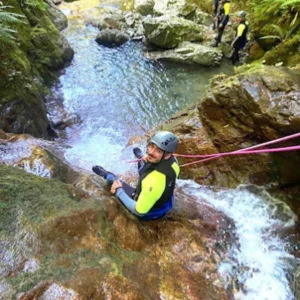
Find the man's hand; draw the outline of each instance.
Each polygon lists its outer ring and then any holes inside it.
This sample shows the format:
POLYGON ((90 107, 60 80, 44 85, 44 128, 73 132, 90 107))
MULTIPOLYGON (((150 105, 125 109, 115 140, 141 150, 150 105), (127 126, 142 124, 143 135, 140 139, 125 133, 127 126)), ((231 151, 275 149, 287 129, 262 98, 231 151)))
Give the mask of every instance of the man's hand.
POLYGON ((148 162, 149 162, 148 159, 148 154, 145 154, 142 158, 143 161, 148 162))
POLYGON ((119 179, 115 181, 114 181, 111 187, 110 191, 113 195, 114 193, 115 195, 117 188, 121 188, 122 186, 122 184, 120 180, 119 179))

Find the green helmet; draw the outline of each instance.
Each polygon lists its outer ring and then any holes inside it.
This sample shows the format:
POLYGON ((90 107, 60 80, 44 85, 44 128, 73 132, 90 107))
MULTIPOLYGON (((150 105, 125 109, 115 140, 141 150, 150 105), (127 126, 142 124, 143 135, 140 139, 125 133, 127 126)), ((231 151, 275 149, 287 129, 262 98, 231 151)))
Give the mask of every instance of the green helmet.
POLYGON ((151 137, 150 142, 154 144, 159 148, 164 151, 171 153, 173 153, 176 149, 178 145, 178 139, 173 133, 166 131, 160 131, 156 133, 151 137))
POLYGON ((240 17, 245 18, 246 16, 246 12, 244 11, 239 11, 238 13, 238 17, 240 17))

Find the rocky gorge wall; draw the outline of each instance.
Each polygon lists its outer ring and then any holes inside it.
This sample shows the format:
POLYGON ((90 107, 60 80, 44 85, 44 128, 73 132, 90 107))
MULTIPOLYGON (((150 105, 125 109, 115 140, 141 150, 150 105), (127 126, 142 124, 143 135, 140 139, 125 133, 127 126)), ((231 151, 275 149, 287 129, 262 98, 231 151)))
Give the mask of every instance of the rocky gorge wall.
POLYGON ((72 59, 73 51, 66 40, 59 31, 67 26, 67 18, 50 2, 27 2, 19 0, 15 0, 8 2, 3 0, 3 4, 11 6, 10 12, 19 14, 23 16, 21 24, 14 24, 13 28, 18 31, 15 35, 16 40, 9 43, 0 43, 0 128, 8 132, 21 133, 29 133, 37 137, 49 138, 48 123, 44 101, 44 97, 49 92, 48 88, 57 78, 57 71, 63 68, 72 59))
MULTIPOLYGON (((298 68, 293 69, 263 66, 230 77, 222 76, 216 77, 205 97, 196 105, 174 116, 165 127, 176 132, 180 138, 178 153, 187 154, 206 154, 235 151, 265 142, 296 133, 300 132, 300 75, 298 68)), ((300 158, 299 151, 272 154, 262 154, 235 156, 226 157, 202 163, 192 165, 182 168, 182 176, 192 178, 202 184, 227 187, 235 187, 242 183, 249 183, 261 185, 273 184, 281 188, 293 186, 297 186, 299 191, 300 171, 295 166, 300 165, 300 158)), ((279 144, 271 147, 281 147, 295 145, 299 145, 299 139, 279 144)), ((179 157, 181 163, 187 163, 193 160, 179 157)))

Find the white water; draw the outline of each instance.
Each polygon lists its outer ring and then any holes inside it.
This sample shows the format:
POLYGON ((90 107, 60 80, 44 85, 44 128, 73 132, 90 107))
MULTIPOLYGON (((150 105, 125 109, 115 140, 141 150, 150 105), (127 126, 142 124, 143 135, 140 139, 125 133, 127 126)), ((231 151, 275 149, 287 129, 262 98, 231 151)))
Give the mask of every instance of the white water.
POLYGON ((296 215, 292 212, 288 206, 279 200, 270 196, 264 189, 254 186, 241 186, 234 190, 230 190, 215 192, 208 188, 197 184, 192 181, 180 181, 179 185, 184 188, 185 192, 197 198, 200 204, 203 199, 234 220, 239 246, 231 250, 231 258, 224 261, 219 268, 219 272, 224 281, 225 285, 229 283, 229 279, 233 277, 237 279, 238 283, 235 294, 235 299, 252 300, 289 300, 294 299, 294 297, 287 278, 287 274, 293 274, 295 266, 299 263, 295 258, 286 251, 284 242, 276 235, 275 230, 295 225, 297 219, 296 215))

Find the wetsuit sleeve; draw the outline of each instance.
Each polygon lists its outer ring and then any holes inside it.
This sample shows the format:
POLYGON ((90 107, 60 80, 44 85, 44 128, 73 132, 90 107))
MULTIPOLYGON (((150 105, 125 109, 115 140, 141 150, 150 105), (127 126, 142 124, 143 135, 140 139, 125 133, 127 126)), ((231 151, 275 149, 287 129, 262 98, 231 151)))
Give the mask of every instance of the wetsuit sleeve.
POLYGON ((142 214, 139 214, 136 210, 136 204, 138 203, 127 195, 123 188, 118 188, 115 195, 118 197, 118 198, 131 213, 138 216, 142 216, 142 214))
POLYGON ((135 209, 136 209, 137 213, 141 214, 145 214, 149 212, 150 210, 159 199, 162 195, 165 189, 166 185, 166 176, 163 174, 155 170, 149 174, 142 180, 141 185, 141 192, 138 198, 135 209))
POLYGON ((241 37, 246 27, 245 24, 240 24, 238 27, 237 32, 237 36, 240 37, 241 37))
POLYGON ((224 6, 224 12, 225 16, 228 16, 230 12, 230 3, 225 3, 224 6))

